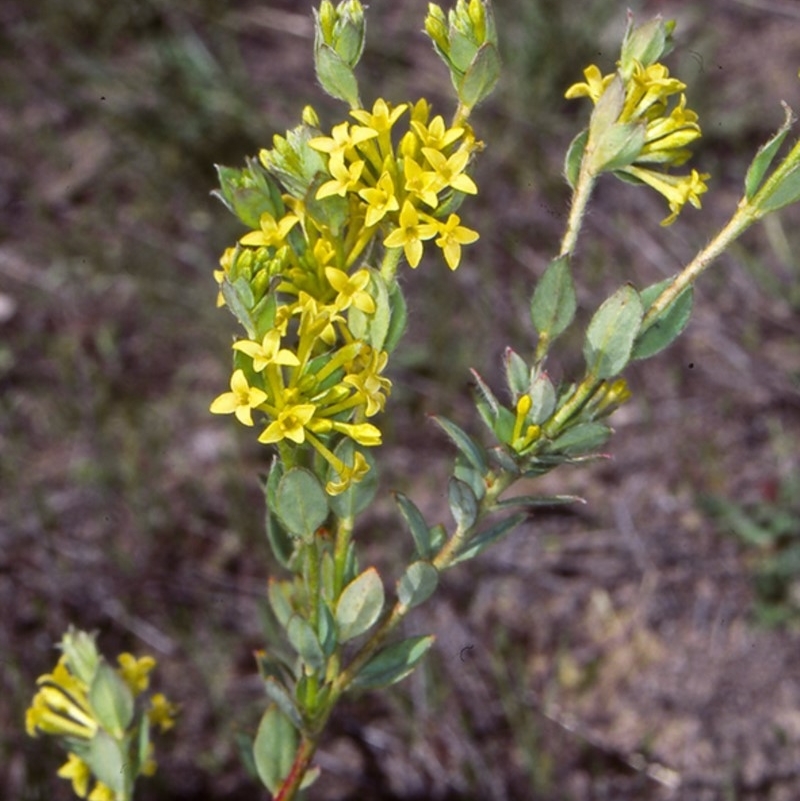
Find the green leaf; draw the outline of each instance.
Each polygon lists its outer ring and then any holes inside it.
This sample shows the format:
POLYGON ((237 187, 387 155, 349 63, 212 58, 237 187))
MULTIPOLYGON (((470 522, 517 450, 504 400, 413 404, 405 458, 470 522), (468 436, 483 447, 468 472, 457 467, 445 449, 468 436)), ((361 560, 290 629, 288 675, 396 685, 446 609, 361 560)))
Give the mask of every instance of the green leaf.
POLYGON ((522 357, 509 347, 507 347, 504 356, 504 363, 507 383, 511 394, 515 401, 520 395, 524 394, 528 391, 530 384, 530 369, 522 357))
POLYGON ((320 672, 324 667, 325 663, 325 657, 314 630, 308 622, 298 615, 294 615, 290 620, 287 629, 287 635, 292 646, 299 655, 304 663, 316 672, 320 672))
POLYGON ((408 608, 413 608, 428 599, 435 590, 438 583, 438 571, 431 563, 424 561, 418 561, 409 565, 402 577, 398 582, 397 593, 401 604, 408 608))
POLYGON ((384 588, 377 570, 373 566, 362 573, 345 587, 337 604, 335 616, 339 631, 339 642, 345 642, 358 636, 366 631, 373 625, 380 615, 384 602, 384 588))
POLYGON ((480 500, 485 496, 486 488, 485 477, 461 456, 456 459, 453 476, 463 482, 470 488, 476 499, 480 500))
POLYGON ((570 268, 569 257, 565 255, 552 260, 542 277, 538 282, 531 301, 531 319, 540 336, 545 336, 551 341, 561 334, 570 324, 574 317, 577 305, 575 290, 570 268))
POLYGON ((321 598, 320 607, 318 628, 319 634, 319 642, 326 657, 330 657, 338 643, 335 620, 329 606, 321 598))
POLYGON ((782 103, 785 114, 784 122, 777 132, 759 149, 748 169, 745 180, 745 196, 748 201, 752 199, 760 187, 765 175, 795 120, 792 110, 786 103, 782 103))
MULTIPOLYGON (((357 447, 351 438, 344 438, 335 449, 335 455, 349 466, 353 466, 356 449, 363 455, 370 469, 361 481, 351 483, 345 491, 329 498, 330 507, 339 518, 353 519, 368 507, 372 501, 377 490, 379 475, 371 449, 367 448, 362 449, 357 447)), ((332 481, 337 475, 333 467, 329 466, 328 477, 332 481)))
POLYGON ((138 775, 140 769, 147 761, 150 757, 150 723, 147 715, 142 715, 139 725, 136 742, 135 763, 132 767, 132 775, 138 775))
POLYGON ((476 497, 469 485, 455 477, 451 477, 448 486, 448 495, 449 505, 455 521, 460 530, 469 529, 476 522, 478 511, 478 502, 476 497))
POLYGON ((546 449, 547 453, 569 456, 588 453, 595 450, 607 441, 611 433, 611 428, 599 422, 584 422, 573 426, 550 443, 546 449))
POLYGON ((488 466, 484 449, 473 440, 470 436, 454 423, 441 416, 434 416, 433 419, 444 431, 460 451, 476 469, 480 471, 483 476, 487 473, 488 466))
POLYGON ((435 552, 432 546, 429 527, 417 506, 404 494, 396 492, 394 497, 400 511, 408 526, 416 547, 417 554, 424 559, 431 558, 435 552))
MULTIPOLYGON (((631 359, 644 359, 652 356, 669 346, 684 330, 690 318, 693 304, 693 289, 690 285, 679 295, 652 325, 638 335, 634 343, 631 359)), ((665 288, 670 285, 673 279, 667 279, 644 289, 641 293, 641 300, 645 309, 649 309, 665 288)))
POLYGON ((478 556, 492 544, 508 534, 528 517, 527 513, 518 513, 499 522, 468 542, 459 552, 455 559, 451 563, 450 567, 478 556))
POLYGON ((226 277, 219 287, 228 308, 244 328, 250 339, 254 339, 256 335, 256 324, 251 313, 255 301, 247 281, 243 278, 238 278, 233 284, 226 277))
POLYGON ((286 628, 294 612, 292 604, 293 586, 292 582, 287 580, 280 581, 270 576, 268 583, 268 597, 272 611, 282 628, 286 628))
POLYGON ((800 164, 795 164, 783 177, 776 187, 762 200, 757 205, 759 216, 763 216, 800 200, 800 164))
POLYGON ((315 176, 306 193, 304 200, 307 211, 319 226, 329 228, 333 237, 338 237, 349 218, 349 204, 346 198, 336 195, 331 196, 321 199, 317 199, 316 195, 322 184, 330 180, 330 175, 320 172, 315 176))
POLYGON ((88 765, 96 778, 116 793, 124 792, 128 757, 122 751, 123 744, 114 739, 110 734, 100 728, 89 742, 88 747, 80 756, 88 765))
POLYGON ((599 133, 591 155, 591 167, 594 174, 618 170, 633 163, 640 154, 645 143, 646 133, 646 127, 644 123, 616 123, 599 133))
POLYGON ((491 93, 500 76, 501 68, 500 58, 496 46, 489 42, 485 42, 478 50, 457 87, 459 99, 467 108, 472 108, 491 93))
POLYGON ((579 177, 581 164, 584 154, 589 134, 588 127, 574 137, 568 148, 565 159, 564 166, 564 176, 570 187, 574 190, 577 185, 579 177))
POLYGON ((376 689, 388 687, 409 675, 431 647, 435 639, 432 635, 413 637, 387 647, 378 652, 361 670, 354 678, 351 687, 361 689, 376 689))
POLYGON ((283 464, 275 457, 266 480, 262 484, 265 497, 265 528, 269 544, 274 556, 283 567, 290 569, 291 562, 295 551, 295 541, 280 524, 272 510, 276 507, 276 495, 279 482, 284 473, 283 464))
POLYGON ((273 677, 267 677, 264 681, 264 686, 267 696, 276 704, 287 719, 299 730, 302 726, 302 720, 294 701, 282 683, 273 677))
POLYGON ((643 312, 642 303, 638 293, 631 285, 625 285, 603 303, 592 318, 587 329, 583 352, 587 365, 588 372, 596 378, 605 379, 613 377, 620 373, 629 362, 633 345, 640 328, 643 312))
POLYGON ((291 770, 297 746, 298 738, 297 730, 289 719, 274 704, 270 704, 261 719, 253 746, 253 756, 259 778, 269 791, 274 794, 291 770))
POLYGON ((531 399, 531 409, 528 416, 532 423, 538 425, 547 420, 555 410, 556 404, 556 390, 545 371, 538 371, 532 381, 530 387, 529 392, 531 399))
POLYGON ((496 502, 495 508, 500 509, 521 507, 529 509, 534 508, 565 505, 575 503, 586 503, 585 499, 578 496, 570 495, 542 496, 516 496, 496 502))
POLYGON ((291 534, 302 537, 307 541, 312 539, 316 531, 325 521, 329 514, 328 498, 319 480, 315 475, 305 468, 293 468, 281 477, 276 493, 274 510, 282 523, 291 534))
POLYGON ((360 107, 358 84, 352 68, 338 55, 334 49, 322 42, 315 49, 315 66, 317 77, 323 89, 334 98, 347 102, 353 108, 360 107))
POLYGON ((489 387, 478 373, 473 368, 470 371, 476 383, 477 389, 476 407, 484 422, 491 431, 494 431, 494 427, 500 406, 499 402, 489 387))
POLYGON ((383 348, 384 350, 390 353, 395 349, 406 329, 408 316, 407 305, 403 294, 399 284, 395 281, 389 293, 390 320, 383 348))
POLYGON ((132 721, 134 712, 134 699, 129 687, 117 672, 104 660, 98 664, 88 692, 89 701, 97 717, 99 723, 116 738, 121 738, 132 721))

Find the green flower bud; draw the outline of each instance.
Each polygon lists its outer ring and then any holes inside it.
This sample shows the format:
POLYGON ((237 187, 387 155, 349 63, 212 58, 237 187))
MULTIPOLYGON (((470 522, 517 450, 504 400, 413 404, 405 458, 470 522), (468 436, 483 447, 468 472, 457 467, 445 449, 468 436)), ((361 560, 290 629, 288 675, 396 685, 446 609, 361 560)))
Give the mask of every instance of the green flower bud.
POLYGON ((428 9, 428 13, 425 19, 425 31, 433 43, 437 52, 443 60, 447 59, 449 52, 449 39, 448 34, 447 19, 441 7, 433 3, 429 3, 428 9))
POLYGON ((619 70, 625 80, 630 78, 637 62, 646 68, 655 62, 672 50, 672 35, 675 25, 674 21, 664 22, 660 15, 637 27, 633 27, 633 15, 629 13, 627 26, 622 45, 619 65, 619 70))
POLYGON ((360 106, 357 84, 353 70, 363 54, 365 35, 365 22, 362 4, 357 0, 343 0, 334 7, 330 0, 324 0, 318 11, 314 10, 315 22, 315 40, 314 49, 315 65, 317 76, 324 90, 333 97, 346 101, 354 108, 360 106))
POLYGON ((95 642, 95 635, 71 627, 64 635, 60 644, 61 649, 67 658, 70 671, 88 686, 94 677, 100 658, 95 642))

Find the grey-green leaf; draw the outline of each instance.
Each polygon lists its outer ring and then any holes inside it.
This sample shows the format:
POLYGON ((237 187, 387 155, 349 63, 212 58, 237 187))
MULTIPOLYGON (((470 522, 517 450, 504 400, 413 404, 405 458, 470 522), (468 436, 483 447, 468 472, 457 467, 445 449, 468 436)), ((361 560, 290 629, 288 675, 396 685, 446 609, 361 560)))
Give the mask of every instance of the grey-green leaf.
POLYGON ((418 507, 406 496, 398 492, 393 495, 400 511, 408 526, 416 547, 417 553, 423 558, 431 558, 434 554, 430 533, 430 529, 418 507))
POLYGON ((439 416, 434 416, 434 421, 443 429, 459 450, 481 474, 486 474, 488 467, 486 454, 483 448, 474 441, 470 436, 454 423, 443 417, 439 416))
POLYGON ((386 687, 401 680, 410 674, 432 645, 435 639, 432 635, 413 637, 387 647, 377 653, 362 669, 356 676, 351 686, 360 689, 373 689, 386 687))
POLYGON ((475 522, 478 512, 478 502, 475 494, 467 483, 452 476, 448 485, 448 495, 449 505, 457 526, 463 531, 470 528, 475 522))
POLYGON ((275 498, 275 512, 285 527, 291 534, 308 539, 312 538, 317 529, 324 523, 329 514, 328 498, 320 482, 314 474, 303 468, 293 468, 283 475, 279 482, 275 498))
POLYGON ((438 583, 438 572, 433 565, 425 561, 418 561, 410 564, 399 581, 397 591, 400 602, 407 608, 411 608, 420 604, 427 600, 434 591, 438 583))
POLYGON ((745 180, 745 195, 747 200, 752 200, 762 183, 764 177, 795 120, 792 110, 787 104, 783 103, 785 118, 784 122, 779 129, 758 151, 748 169, 745 180))
MULTIPOLYGON (((634 343, 631 359, 644 359, 652 356, 669 346, 684 330, 691 316, 693 301, 693 287, 686 288, 652 324, 638 335, 634 343)), ((666 287, 671 283, 672 279, 668 279, 645 289, 641 293, 642 304, 646 310, 652 305, 666 287)))
POLYGON ((294 615, 291 619, 287 628, 287 635, 292 646, 304 662, 316 672, 321 671, 325 663, 325 657, 316 634, 310 624, 298 615, 294 615))
POLYGON ((492 544, 508 534, 527 518, 527 513, 519 513, 509 517, 486 530, 470 541, 459 551, 458 555, 451 564, 452 566, 475 557, 484 551, 492 544))
POLYGON ((89 689, 88 695, 89 701, 101 725, 116 738, 121 738, 132 721, 134 712, 134 698, 128 686, 120 676, 108 663, 103 660, 98 665, 89 689))
POLYGON ((583 351, 589 373, 600 380, 613 377, 620 373, 629 362, 633 345, 640 328, 643 312, 642 302, 636 290, 631 285, 625 285, 604 302, 597 311, 590 322, 586 334, 583 351))
POLYGON ((345 587, 338 601, 335 614, 336 622, 339 628, 339 642, 345 642, 367 631, 377 620, 382 610, 384 602, 384 588, 377 570, 372 567, 362 573, 345 587))
POLYGON ((552 260, 542 277, 538 282, 531 301, 531 319, 540 336, 545 336, 551 341, 561 334, 570 324, 574 317, 577 305, 575 290, 570 268, 569 257, 564 255, 552 260))
POLYGON ((261 719, 253 746, 253 756, 259 778, 271 793, 275 793, 291 769, 297 745, 297 732, 291 721, 281 712, 275 704, 270 704, 261 719))

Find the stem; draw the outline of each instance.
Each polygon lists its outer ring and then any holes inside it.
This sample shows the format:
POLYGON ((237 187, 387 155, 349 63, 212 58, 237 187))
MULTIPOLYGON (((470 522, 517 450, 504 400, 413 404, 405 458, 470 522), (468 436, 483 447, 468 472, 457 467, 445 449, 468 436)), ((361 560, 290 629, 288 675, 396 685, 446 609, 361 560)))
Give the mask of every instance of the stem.
POLYGON ((307 772, 317 747, 316 739, 304 734, 296 753, 289 773, 274 796, 272 801, 293 801, 307 772))
POLYGON ((395 275, 403 250, 399 247, 397 248, 386 248, 380 269, 380 273, 390 290, 395 281, 395 275))
POLYGON ((588 166, 588 160, 584 151, 577 183, 573 193, 567 226, 561 243, 560 256, 573 254, 586 210, 596 179, 596 175, 592 173, 588 166))
POLYGON ((544 432, 547 437, 552 438, 558 435, 563 427, 583 406, 593 395, 602 381, 589 373, 576 388, 573 393, 544 427, 544 432))
POLYGON ((655 324, 670 306, 710 265, 720 254, 748 228, 760 218, 751 203, 742 201, 733 216, 710 243, 702 250, 696 256, 658 297, 644 316, 639 335, 655 324))

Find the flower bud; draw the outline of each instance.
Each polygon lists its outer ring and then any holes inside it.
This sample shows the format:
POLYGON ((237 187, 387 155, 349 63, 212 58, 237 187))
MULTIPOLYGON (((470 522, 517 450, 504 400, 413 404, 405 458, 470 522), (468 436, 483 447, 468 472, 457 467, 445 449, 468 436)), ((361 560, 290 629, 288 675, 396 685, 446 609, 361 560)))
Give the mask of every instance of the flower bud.
POLYGON ((357 84, 353 70, 360 59, 363 52, 365 39, 365 22, 362 4, 357 0, 343 0, 334 7, 330 0, 323 0, 318 11, 314 10, 315 22, 315 36, 314 53, 316 74, 324 90, 333 97, 343 100, 355 108, 360 105, 357 84))
POLYGON ((627 27, 623 41, 620 60, 618 65, 621 74, 626 80, 630 78, 637 63, 646 68, 656 62, 673 48, 671 36, 675 26, 675 21, 664 22, 660 15, 637 27, 633 27, 633 15, 629 13, 627 27))
POLYGON ((100 657, 95 642, 95 635, 70 627, 61 640, 60 647, 67 659, 70 671, 79 679, 87 685, 91 684, 99 663, 100 657))

